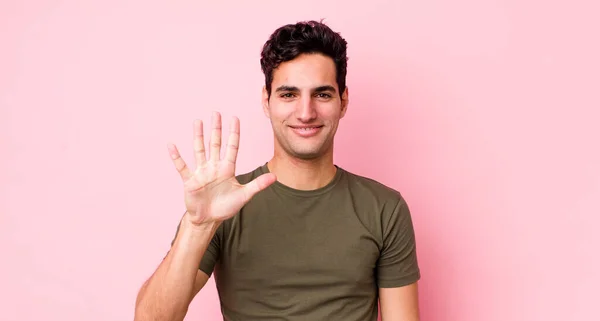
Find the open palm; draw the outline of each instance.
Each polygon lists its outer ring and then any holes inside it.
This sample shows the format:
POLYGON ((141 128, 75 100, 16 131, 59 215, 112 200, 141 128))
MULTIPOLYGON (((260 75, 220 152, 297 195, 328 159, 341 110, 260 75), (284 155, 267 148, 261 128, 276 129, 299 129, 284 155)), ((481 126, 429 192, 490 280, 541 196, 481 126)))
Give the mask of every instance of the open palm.
POLYGON ((206 156, 202 121, 196 120, 194 124, 194 147, 196 166, 194 172, 190 169, 182 158, 176 146, 169 144, 169 151, 174 164, 184 183, 184 198, 187 212, 190 216, 190 221, 195 224, 223 221, 233 216, 257 193, 276 181, 275 174, 270 173, 264 174, 244 185, 239 184, 235 177, 235 169, 240 137, 240 128, 239 121, 235 116, 232 120, 225 157, 221 160, 221 116, 219 112, 213 113, 209 152, 209 159, 206 156))

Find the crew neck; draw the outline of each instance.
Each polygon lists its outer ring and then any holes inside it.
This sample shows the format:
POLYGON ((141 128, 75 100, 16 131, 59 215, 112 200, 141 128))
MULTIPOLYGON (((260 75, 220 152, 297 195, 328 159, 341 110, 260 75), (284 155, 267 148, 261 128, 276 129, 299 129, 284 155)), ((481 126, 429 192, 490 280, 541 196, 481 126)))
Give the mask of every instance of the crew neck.
MULTIPOLYGON (((326 193, 332 190, 337 184, 340 180, 343 174, 344 170, 340 167, 334 164, 336 172, 333 178, 324 186, 316 189, 310 190, 302 190, 293 188, 286 185, 276 180, 271 186, 277 190, 290 195, 305 197, 309 197, 321 195, 326 193)), ((268 166, 268 162, 267 162, 259 168, 262 174, 270 173, 268 166)))

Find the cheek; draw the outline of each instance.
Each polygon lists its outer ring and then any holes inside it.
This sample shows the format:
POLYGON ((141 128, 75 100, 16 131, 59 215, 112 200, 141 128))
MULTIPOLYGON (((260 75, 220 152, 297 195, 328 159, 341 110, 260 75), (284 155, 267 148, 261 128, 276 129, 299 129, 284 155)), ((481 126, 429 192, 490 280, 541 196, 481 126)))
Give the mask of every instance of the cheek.
POLYGON ((323 108, 319 114, 320 117, 325 120, 331 122, 336 122, 341 118, 342 114, 342 112, 341 107, 337 106, 328 106, 328 108, 323 108))
POLYGON ((272 104, 270 110, 270 115, 272 120, 278 122, 282 122, 286 121, 292 117, 293 117, 293 106, 286 106, 285 104, 281 104, 275 105, 272 104))

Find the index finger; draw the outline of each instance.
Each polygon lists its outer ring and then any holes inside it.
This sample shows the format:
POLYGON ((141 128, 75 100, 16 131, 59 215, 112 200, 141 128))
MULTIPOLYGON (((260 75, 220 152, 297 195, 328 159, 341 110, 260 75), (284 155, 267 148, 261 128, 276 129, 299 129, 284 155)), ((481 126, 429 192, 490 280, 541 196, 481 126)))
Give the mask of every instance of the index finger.
POLYGON ((239 148, 240 132, 240 128, 239 119, 236 117, 232 117, 232 122, 231 122, 229 135, 226 153, 225 157, 227 161, 235 165, 239 148))

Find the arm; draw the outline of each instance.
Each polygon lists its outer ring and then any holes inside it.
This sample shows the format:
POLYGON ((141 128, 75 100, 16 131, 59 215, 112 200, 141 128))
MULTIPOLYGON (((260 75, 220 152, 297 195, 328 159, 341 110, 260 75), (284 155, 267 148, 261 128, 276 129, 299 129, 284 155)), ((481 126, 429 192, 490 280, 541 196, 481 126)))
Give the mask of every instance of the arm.
POLYGON ((380 297, 381 319, 383 321, 420 321, 418 302, 418 287, 416 282, 406 286, 391 288, 380 288, 379 293, 380 297))
POLYGON ((419 321, 418 296, 418 281, 421 276, 417 258, 415 234, 409 209, 405 199, 401 198, 393 210, 384 212, 384 243, 378 266, 379 303, 380 303, 382 321, 419 321))
POLYGON ((175 145, 169 145, 169 151, 173 162, 183 181, 186 210, 176 237, 170 251, 153 274, 140 289, 135 306, 135 321, 180 321, 184 319, 191 301, 208 280, 208 275, 198 268, 220 224, 235 215, 254 195, 276 181, 275 174, 264 174, 245 185, 240 185, 235 176, 235 166, 239 144, 239 119, 233 119, 224 159, 220 159, 221 149, 221 116, 216 111, 213 116, 210 144, 210 157, 207 157, 204 144, 203 123, 199 121, 194 122, 194 153, 196 160, 196 168, 193 172, 184 161, 175 145))
POLYGON ((198 269, 201 260, 218 226, 217 222, 198 226, 188 223, 187 212, 182 220, 180 230, 171 249, 152 276, 144 283, 137 297, 134 321, 159 320, 179 321, 183 320, 192 300, 195 296, 206 283, 209 277, 206 273, 198 269))

